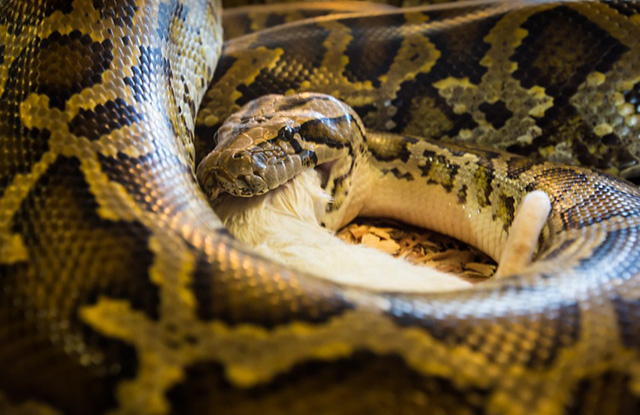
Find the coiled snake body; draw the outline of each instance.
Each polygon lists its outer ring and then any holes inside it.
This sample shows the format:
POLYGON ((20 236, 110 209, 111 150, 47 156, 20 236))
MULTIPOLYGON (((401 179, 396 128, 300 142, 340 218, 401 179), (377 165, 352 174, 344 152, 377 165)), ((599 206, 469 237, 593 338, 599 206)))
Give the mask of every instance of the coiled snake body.
MULTIPOLYGON (((640 410, 640 252, 638 248, 640 194, 634 186, 605 174, 566 166, 552 167, 516 157, 493 163, 489 152, 480 158, 474 184, 488 200, 502 196, 493 179, 498 174, 526 177, 552 194, 553 208, 535 270, 459 292, 427 295, 376 294, 326 282, 279 266, 254 254, 227 234, 194 179, 194 164, 213 147, 213 130, 234 110, 258 95, 307 90, 330 93, 352 105, 373 128, 482 143, 564 162, 578 162, 633 178, 637 161, 640 6, 634 2, 501 3, 485 2, 370 17, 334 17, 242 37, 227 44, 215 78, 196 117, 196 112, 213 72, 221 44, 219 4, 206 2, 81 1, 0 3, 0 333, 0 409, 5 413, 55 414, 307 413, 489 413, 493 414, 636 413, 640 410), (322 47, 304 48, 304 37, 321 41, 322 47), (291 46, 291 33, 298 34, 300 49, 291 46), (277 40, 289 40, 290 49, 276 46, 277 40)), ((405 154, 398 147, 384 156, 391 162, 405 154)), ((501 221, 514 204, 503 196, 501 221)))

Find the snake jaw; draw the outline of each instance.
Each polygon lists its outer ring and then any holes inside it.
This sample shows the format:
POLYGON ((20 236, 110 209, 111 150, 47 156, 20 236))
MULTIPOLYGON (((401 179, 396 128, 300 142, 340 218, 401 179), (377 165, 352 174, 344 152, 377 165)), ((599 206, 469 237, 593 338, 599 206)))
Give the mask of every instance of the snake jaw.
POLYGON ((235 176, 222 167, 217 166, 199 169, 198 174, 198 178, 207 196, 211 200, 216 199, 221 193, 225 192, 235 196, 244 197, 250 197, 263 194, 270 190, 266 181, 258 174, 254 173, 235 176))
POLYGON ((221 182, 216 178, 221 176, 218 174, 214 174, 211 169, 205 169, 199 167, 197 173, 197 179, 205 193, 210 200, 214 200, 225 190, 221 182))
POLYGON ((266 182, 263 178, 256 174, 249 175, 245 175, 243 179, 237 179, 236 183, 238 187, 242 192, 244 196, 255 196, 263 194, 270 190, 266 182))

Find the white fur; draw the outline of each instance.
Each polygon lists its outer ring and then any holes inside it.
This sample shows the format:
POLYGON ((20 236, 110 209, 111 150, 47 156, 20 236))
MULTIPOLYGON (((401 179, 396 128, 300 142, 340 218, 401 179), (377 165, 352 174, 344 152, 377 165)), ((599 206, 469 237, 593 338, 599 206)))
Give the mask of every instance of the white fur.
POLYGON ((214 201, 214 208, 232 234, 265 256, 279 262, 326 279, 354 286, 383 291, 423 292, 446 291, 470 287, 469 283, 453 275, 422 266, 416 266, 371 248, 349 244, 339 239, 319 224, 329 197, 320 186, 320 180, 316 171, 310 169, 283 186, 264 195, 251 198, 236 198, 225 194, 214 201))

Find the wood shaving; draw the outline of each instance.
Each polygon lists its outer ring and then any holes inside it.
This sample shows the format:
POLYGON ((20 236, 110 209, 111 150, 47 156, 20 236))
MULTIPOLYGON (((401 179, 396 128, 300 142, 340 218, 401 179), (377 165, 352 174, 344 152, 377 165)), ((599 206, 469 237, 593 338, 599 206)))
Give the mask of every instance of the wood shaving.
POLYGON ((496 269, 496 263, 481 251, 462 242, 435 232, 394 222, 375 219, 360 218, 338 232, 337 236, 349 243, 365 245, 404 259, 414 264, 434 267, 439 270, 456 274, 471 282, 480 282, 492 276, 496 269))
POLYGON ((375 235, 371 233, 368 233, 363 235, 360 239, 359 243, 361 243, 367 246, 374 248, 378 248, 378 246, 380 242, 380 238, 375 235))

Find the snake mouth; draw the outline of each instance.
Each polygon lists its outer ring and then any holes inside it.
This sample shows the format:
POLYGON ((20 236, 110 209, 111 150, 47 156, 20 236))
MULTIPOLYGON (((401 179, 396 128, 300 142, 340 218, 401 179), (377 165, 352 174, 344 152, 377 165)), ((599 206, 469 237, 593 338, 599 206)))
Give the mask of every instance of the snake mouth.
MULTIPOLYGON (((276 163, 254 168, 253 173, 234 175, 222 166, 212 166, 200 175, 201 182, 209 199, 213 200, 223 193, 227 193, 233 196, 242 197, 251 197, 261 195, 286 183, 297 175, 301 163, 292 161, 293 157, 289 157, 276 163)), ((325 188, 329 180, 335 160, 312 167, 320 174, 321 186, 325 188)))
POLYGON ((320 179, 322 188, 326 188, 330 179, 332 170, 336 163, 336 159, 331 161, 316 165, 314 168, 316 172, 318 172, 320 179))
POLYGON ((244 197, 250 197, 260 195, 266 193, 269 189, 269 187, 264 179, 260 175, 256 174, 252 174, 250 175, 246 175, 236 178, 235 185, 235 191, 234 195, 244 197))
POLYGON ((236 176, 232 175, 225 169, 221 167, 214 167, 201 174, 201 180, 205 193, 210 200, 216 199, 221 193, 227 193, 234 196, 243 197, 250 197, 263 194, 267 192, 269 188, 265 180, 258 174, 247 174, 236 176))

